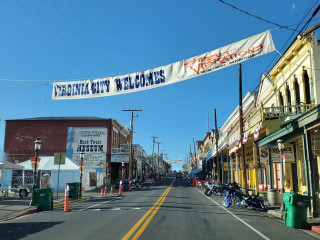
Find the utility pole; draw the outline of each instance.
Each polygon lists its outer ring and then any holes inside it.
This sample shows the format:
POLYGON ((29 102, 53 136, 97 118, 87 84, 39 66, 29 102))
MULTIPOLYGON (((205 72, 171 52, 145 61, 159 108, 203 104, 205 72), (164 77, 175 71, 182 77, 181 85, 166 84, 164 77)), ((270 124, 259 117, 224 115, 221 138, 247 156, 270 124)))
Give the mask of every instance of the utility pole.
POLYGON ((208 131, 206 132, 210 132, 209 123, 209 110, 208 112, 208 131))
POLYGON ((195 168, 197 169, 198 168, 197 163, 196 153, 195 142, 194 137, 193 139, 194 148, 195 160, 195 168))
POLYGON ((245 149, 243 143, 243 119, 242 100, 242 71, 241 64, 239 64, 239 119, 240 135, 241 153, 241 162, 243 173, 243 174, 244 194, 247 195, 247 179, 246 173, 245 154, 245 149))
POLYGON ((158 175, 160 175, 159 168, 159 146, 160 142, 157 142, 158 146, 158 150, 157 159, 157 169, 158 175))
POLYGON ((154 160, 154 158, 153 160, 154 156, 154 150, 155 138, 159 138, 156 136, 150 136, 153 138, 153 142, 152 153, 152 166, 153 168, 154 160))
POLYGON ((191 145, 190 146, 190 155, 189 160, 191 168, 191 172, 193 169, 194 171, 191 157, 192 156, 191 145))
POLYGON ((130 150, 129 167, 129 180, 130 182, 133 178, 133 149, 132 145, 133 143, 133 112, 142 111, 142 109, 138 110, 136 109, 132 110, 134 109, 127 109, 125 110, 121 110, 124 111, 131 111, 131 122, 130 131, 131 135, 130 142, 130 150))
POLYGON ((216 146, 216 150, 217 156, 216 154, 217 164, 217 182, 220 183, 221 183, 221 172, 219 155, 218 146, 219 135, 217 126, 216 109, 214 109, 214 113, 215 125, 215 134, 216 146))

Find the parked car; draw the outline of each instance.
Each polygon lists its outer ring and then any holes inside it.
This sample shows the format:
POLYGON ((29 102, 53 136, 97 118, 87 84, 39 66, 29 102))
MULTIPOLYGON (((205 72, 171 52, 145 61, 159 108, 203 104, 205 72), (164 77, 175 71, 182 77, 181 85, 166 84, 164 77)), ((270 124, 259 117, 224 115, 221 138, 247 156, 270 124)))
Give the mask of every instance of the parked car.
POLYGON ((176 173, 176 179, 180 179, 178 178, 183 179, 183 174, 181 172, 177 172, 179 173, 176 173))

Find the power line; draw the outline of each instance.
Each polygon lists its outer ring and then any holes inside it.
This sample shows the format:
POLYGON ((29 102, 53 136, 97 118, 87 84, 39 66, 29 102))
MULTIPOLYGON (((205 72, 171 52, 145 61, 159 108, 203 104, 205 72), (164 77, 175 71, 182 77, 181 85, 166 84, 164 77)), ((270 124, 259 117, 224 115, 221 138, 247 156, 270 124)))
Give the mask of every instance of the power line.
POLYGON ((70 1, 67 1, 71 7, 75 14, 78 18, 86 31, 94 43, 101 54, 105 60, 105 61, 109 66, 114 73, 114 70, 108 59, 105 55, 99 44, 98 44, 96 40, 90 32, 87 27, 85 23, 80 16, 76 10, 73 5, 70 1))
POLYGON ((0 88, 21 88, 36 87, 47 86, 51 84, 48 83, 46 84, 35 85, 31 85, 17 86, 10 86, 0 85, 0 88))
POLYGON ((297 31, 293 29, 286 26, 283 26, 274 22, 272 22, 266 19, 260 17, 256 15, 250 13, 235 6, 222 0, 217 0, 224 4, 229 6, 235 9, 248 15, 256 18, 262 21, 264 21, 277 26, 281 28, 284 28, 290 30, 295 31, 297 31))
POLYGON ((69 26, 73 32, 85 48, 87 51, 91 56, 99 67, 100 67, 103 72, 105 72, 104 68, 102 66, 95 56, 94 55, 89 49, 87 45, 74 28, 69 21, 65 16, 64 14, 55 2, 56 1, 51 0, 52 3, 58 11, 65 21, 69 26))
MULTIPOLYGON (((280 51, 282 51, 288 43, 289 41, 302 23, 303 23, 305 19, 317 3, 320 0, 316 0, 314 4, 311 3, 309 7, 309 10, 306 10, 305 14, 302 18, 300 22, 295 29, 295 31, 293 32, 282 46, 280 49, 280 51)), ((255 87, 253 91, 256 91, 260 84, 260 82, 264 81, 264 80, 268 75, 269 77, 270 71, 273 69, 270 69, 265 75, 263 79, 261 81, 261 75, 255 82, 259 81, 258 85, 255 87)), ((266 72, 266 71, 274 61, 277 57, 277 55, 275 55, 275 56, 271 61, 266 68, 264 72, 266 72)), ((310 19, 306 22, 310 22, 311 21, 310 19)), ((299 33, 301 32, 303 28, 299 31, 299 33)), ((281 59, 282 56, 278 58, 281 59)), ((297 35, 299 35, 298 33, 297 35)))
MULTIPOLYGON (((52 41, 56 43, 56 44, 71 60, 72 61, 86 74, 89 75, 87 71, 76 61, 75 60, 57 40, 42 26, 39 22, 27 9, 24 5, 19 2, 19 0, 16 0, 16 1, 20 6, 35 23, 47 34, 52 41)), ((66 44, 77 57, 79 59, 80 59, 71 47, 61 36, 50 23, 41 13, 35 6, 32 2, 33 1, 29 1, 33 7, 37 12, 47 23, 53 30, 56 34, 56 35, 60 37, 62 41, 66 44)), ((90 69, 88 70, 92 72, 90 69)), ((84 64, 85 66, 87 65, 85 64, 84 64)))
POLYGON ((22 115, 37 109, 45 105, 50 101, 52 100, 50 99, 46 101, 41 104, 26 111, 21 113, 9 116, 3 117, 4 118, 8 118, 6 119, 11 118, 21 115, 22 115))

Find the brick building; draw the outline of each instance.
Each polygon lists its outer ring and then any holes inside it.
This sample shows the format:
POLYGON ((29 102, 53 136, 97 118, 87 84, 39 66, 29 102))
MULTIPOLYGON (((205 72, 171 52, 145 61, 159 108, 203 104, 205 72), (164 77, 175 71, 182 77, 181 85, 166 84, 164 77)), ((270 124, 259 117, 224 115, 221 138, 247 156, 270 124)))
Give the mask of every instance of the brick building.
MULTIPOLYGON (((105 154, 104 160, 100 167, 103 166, 103 171, 105 174, 105 180, 107 183, 119 178, 119 172, 121 172, 121 167, 119 163, 111 163, 111 148, 120 148, 120 143, 130 143, 130 131, 125 127, 124 127, 114 119, 108 119, 93 117, 42 117, 38 118, 21 119, 11 120, 6 120, 4 151, 7 155, 8 161, 16 163, 28 160, 30 157, 35 155, 34 142, 39 136, 42 142, 41 150, 39 152, 39 156, 53 156, 55 152, 67 152, 67 138, 71 128, 76 129, 93 129, 91 128, 103 129, 106 134, 105 145, 106 149, 103 154, 105 154)), ((84 149, 89 153, 85 156, 89 157, 90 147, 84 149)))

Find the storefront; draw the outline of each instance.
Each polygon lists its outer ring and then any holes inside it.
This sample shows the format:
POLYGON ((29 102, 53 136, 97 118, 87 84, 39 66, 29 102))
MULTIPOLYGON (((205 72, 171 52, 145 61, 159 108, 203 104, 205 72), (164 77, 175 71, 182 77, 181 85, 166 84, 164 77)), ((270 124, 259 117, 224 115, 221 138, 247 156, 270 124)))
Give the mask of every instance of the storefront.
POLYGON ((282 183, 282 174, 284 177, 284 188, 285 192, 295 192, 303 195, 307 195, 311 197, 311 201, 310 216, 317 216, 320 212, 319 193, 320 153, 320 120, 319 116, 320 110, 320 105, 309 112, 302 115, 298 118, 287 124, 282 126, 279 130, 257 141, 256 142, 260 150, 265 147, 268 152, 267 162, 268 174, 268 179, 272 187, 272 188, 281 189, 282 183), (284 158, 281 158, 277 144, 278 139, 284 140, 284 158), (283 161, 283 169, 281 169, 281 161, 283 161))

